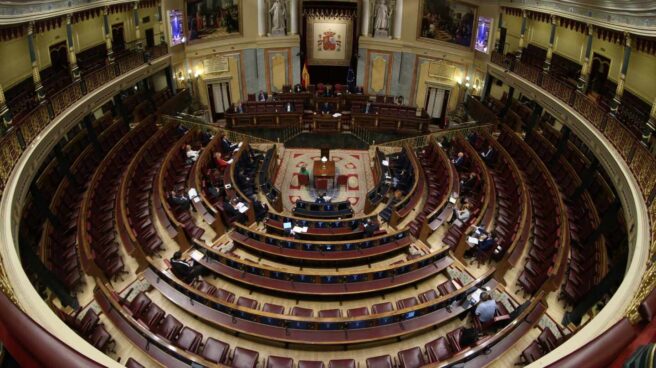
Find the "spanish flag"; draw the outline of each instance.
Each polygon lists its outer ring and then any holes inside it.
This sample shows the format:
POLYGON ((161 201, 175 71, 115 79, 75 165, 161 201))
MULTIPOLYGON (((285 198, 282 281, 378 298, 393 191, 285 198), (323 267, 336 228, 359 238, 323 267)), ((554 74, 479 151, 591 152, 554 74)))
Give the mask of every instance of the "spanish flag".
POLYGON ((301 78, 301 84, 304 89, 308 89, 307 88, 310 83, 310 76, 307 67, 307 60, 306 60, 303 66, 301 78))

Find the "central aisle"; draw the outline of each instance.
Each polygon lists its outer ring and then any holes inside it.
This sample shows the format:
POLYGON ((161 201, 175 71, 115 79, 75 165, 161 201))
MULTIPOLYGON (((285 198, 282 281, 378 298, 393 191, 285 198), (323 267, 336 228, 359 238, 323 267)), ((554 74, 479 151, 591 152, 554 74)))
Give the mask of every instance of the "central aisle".
MULTIPOLYGON (((367 150, 330 150, 330 160, 334 161, 336 166, 336 178, 343 175, 348 177, 346 185, 332 187, 329 185, 328 195, 333 197, 332 202, 350 200, 355 214, 362 212, 364 208, 365 197, 368 189, 374 187, 371 166, 371 160, 367 150)), ((284 209, 290 211, 294 207, 294 203, 298 198, 313 201, 317 193, 314 188, 312 168, 315 161, 320 159, 320 151, 316 149, 285 149, 281 157, 280 169, 276 177, 275 186, 281 189, 284 209), (310 172, 311 183, 307 186, 300 186, 298 180, 298 173, 304 164, 310 172)))

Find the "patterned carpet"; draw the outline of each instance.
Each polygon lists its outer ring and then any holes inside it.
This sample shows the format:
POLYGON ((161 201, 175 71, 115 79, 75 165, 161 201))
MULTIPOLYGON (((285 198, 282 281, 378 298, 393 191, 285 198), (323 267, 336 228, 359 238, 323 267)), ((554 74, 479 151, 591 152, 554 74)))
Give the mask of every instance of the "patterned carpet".
MULTIPOLYGON (((306 200, 313 201, 317 195, 314 185, 312 170, 314 161, 320 160, 318 149, 286 149, 281 156, 282 160, 275 184, 282 191, 283 205, 286 210, 291 210, 296 200, 300 198, 306 200), (310 186, 300 186, 298 182, 298 172, 304 164, 310 172, 310 186)), ((333 197, 332 202, 347 200, 351 202, 356 213, 361 212, 364 208, 364 199, 368 188, 373 188, 373 180, 368 151, 352 150, 331 150, 330 155, 336 166, 336 176, 344 175, 348 176, 347 186, 336 186, 332 188, 330 184, 326 195, 333 197)))

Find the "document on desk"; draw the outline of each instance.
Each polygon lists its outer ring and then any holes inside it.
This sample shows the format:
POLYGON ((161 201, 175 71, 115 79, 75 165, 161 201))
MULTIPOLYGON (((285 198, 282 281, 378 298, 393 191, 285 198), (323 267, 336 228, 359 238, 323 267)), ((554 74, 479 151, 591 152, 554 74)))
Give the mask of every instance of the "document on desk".
POLYGON ((308 229, 308 227, 303 227, 295 226, 292 228, 292 232, 295 233, 306 233, 308 229))
POLYGON ((197 261, 201 260, 204 256, 199 250, 192 250, 191 254, 191 258, 197 261))
POLYGON ((241 213, 246 213, 244 212, 248 211, 249 207, 245 205, 241 202, 240 202, 236 205, 236 209, 241 213))

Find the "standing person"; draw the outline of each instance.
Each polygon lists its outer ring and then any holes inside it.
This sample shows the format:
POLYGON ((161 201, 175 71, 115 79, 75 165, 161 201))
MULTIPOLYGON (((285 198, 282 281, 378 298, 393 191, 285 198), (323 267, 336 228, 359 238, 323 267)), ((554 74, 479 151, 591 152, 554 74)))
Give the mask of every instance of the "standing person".
POLYGON ((482 325, 493 320, 496 312, 496 302, 491 296, 488 292, 482 292, 480 298, 480 300, 475 310, 475 314, 478 318, 482 325))

